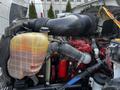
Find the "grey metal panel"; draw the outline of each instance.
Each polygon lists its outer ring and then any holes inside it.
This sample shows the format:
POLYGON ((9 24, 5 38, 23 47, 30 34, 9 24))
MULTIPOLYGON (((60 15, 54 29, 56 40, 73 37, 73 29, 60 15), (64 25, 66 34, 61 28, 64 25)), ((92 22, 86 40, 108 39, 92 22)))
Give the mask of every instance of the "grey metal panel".
POLYGON ((120 0, 116 0, 119 6, 120 6, 120 0))
POLYGON ((13 3, 23 6, 28 7, 29 3, 30 0, 12 0, 12 4, 13 3))
POLYGON ((27 11, 27 7, 22 6, 12 3, 10 11, 9 19, 9 23, 10 23, 14 20, 17 19, 21 19, 26 17, 27 11))
POLYGON ((9 24, 8 20, 5 19, 0 17, 0 39, 3 33, 4 35, 4 31, 5 29, 9 24))

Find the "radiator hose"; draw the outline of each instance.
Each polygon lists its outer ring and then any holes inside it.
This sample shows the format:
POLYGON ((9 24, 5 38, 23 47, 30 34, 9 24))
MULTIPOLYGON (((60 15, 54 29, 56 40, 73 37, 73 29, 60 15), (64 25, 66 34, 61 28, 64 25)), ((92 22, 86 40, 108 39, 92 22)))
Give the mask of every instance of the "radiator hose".
POLYGON ((49 50, 50 48, 51 52, 57 52, 55 51, 59 52, 59 53, 71 58, 74 60, 80 61, 85 64, 86 64, 90 63, 91 59, 91 58, 90 54, 86 53, 84 53, 78 50, 70 45, 66 43, 52 42, 54 43, 50 43, 49 46, 49 50))

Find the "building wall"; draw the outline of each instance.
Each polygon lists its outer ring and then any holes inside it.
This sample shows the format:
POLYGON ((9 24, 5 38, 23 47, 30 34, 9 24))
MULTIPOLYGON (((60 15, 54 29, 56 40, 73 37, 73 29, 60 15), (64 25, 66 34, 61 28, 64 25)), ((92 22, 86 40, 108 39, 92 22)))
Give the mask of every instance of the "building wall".
MULTIPOLYGON (((52 2, 53 9, 55 13, 56 14, 60 13, 65 12, 66 6, 68 0, 44 0, 42 1, 44 12, 45 17, 47 17, 47 13, 50 7, 50 6, 52 2)), ((83 3, 91 1, 92 0, 70 0, 71 4, 71 6, 72 8, 77 6, 78 5, 83 4, 83 3)))
POLYGON ((118 6, 118 2, 117 4, 116 0, 106 0, 106 4, 109 5, 118 6))
POLYGON ((4 29, 9 25, 9 15, 10 9, 10 5, 12 1, 10 0, 7 2, 5 1, 7 0, 1 0, 0 3, 0 36, 4 33, 4 29))
MULTIPOLYGON (((84 9, 90 5, 85 5, 81 6, 83 5, 79 5, 77 6, 72 10, 74 14, 75 13, 79 13, 84 9)), ((117 0, 105 0, 106 2, 105 1, 106 5, 119 6, 119 4, 115 1, 117 0)), ((92 3, 93 6, 99 5, 97 1, 99 0, 92 0, 96 2, 92 3)))

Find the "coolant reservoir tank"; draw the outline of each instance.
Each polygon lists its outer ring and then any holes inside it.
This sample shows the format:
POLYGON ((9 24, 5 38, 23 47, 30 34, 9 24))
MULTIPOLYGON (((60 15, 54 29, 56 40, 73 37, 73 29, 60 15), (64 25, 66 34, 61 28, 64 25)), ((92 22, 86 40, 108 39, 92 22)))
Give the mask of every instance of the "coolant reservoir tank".
POLYGON ((8 71, 11 77, 15 78, 20 79, 24 78, 26 76, 30 76, 34 75, 39 72, 39 71, 41 68, 44 61, 45 57, 47 53, 48 45, 48 36, 46 34, 42 33, 23 33, 25 34, 20 34, 16 36, 15 36, 11 39, 10 46, 10 57, 8 61, 8 66, 7 64, 8 71))

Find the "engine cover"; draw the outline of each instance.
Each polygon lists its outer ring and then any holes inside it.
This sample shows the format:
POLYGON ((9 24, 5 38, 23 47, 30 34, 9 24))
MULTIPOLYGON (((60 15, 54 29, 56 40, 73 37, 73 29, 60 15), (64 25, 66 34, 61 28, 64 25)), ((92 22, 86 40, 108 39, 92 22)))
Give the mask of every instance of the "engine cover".
POLYGON ((46 34, 42 33, 23 33, 25 34, 20 34, 16 36, 15 36, 11 39, 10 46, 10 57, 7 64, 8 71, 11 77, 12 76, 14 78, 21 79, 25 77, 23 76, 31 76, 36 74, 40 70, 45 58, 46 54, 47 54, 48 44, 48 38, 46 34))

